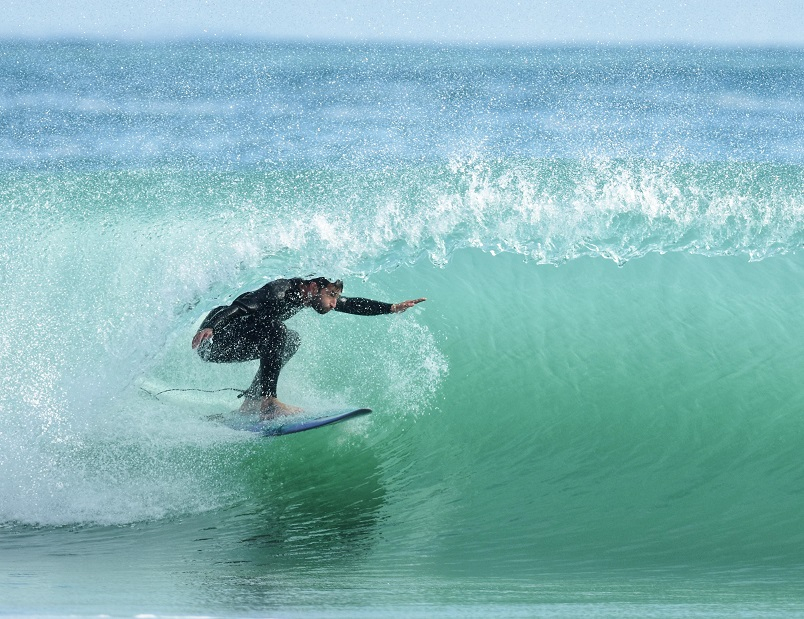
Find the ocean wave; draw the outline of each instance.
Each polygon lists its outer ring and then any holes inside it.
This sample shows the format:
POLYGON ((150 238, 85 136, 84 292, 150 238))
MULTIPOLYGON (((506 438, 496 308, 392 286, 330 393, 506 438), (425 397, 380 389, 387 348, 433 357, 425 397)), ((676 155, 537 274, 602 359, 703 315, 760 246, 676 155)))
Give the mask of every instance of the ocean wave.
POLYGON ((293 472, 296 466, 327 466, 321 454, 372 462, 371 483, 378 488, 371 509, 388 512, 371 525, 412 552, 437 552, 445 535, 464 560, 503 561, 508 569, 540 557, 578 559, 590 551, 605 559, 636 549, 631 562, 747 560, 788 557, 802 505, 793 490, 800 476, 797 375, 802 359, 790 334, 800 331, 801 170, 795 166, 597 161, 463 161, 440 167, 418 167, 345 175, 330 170, 218 175, 177 175, 158 172, 3 176, 1 188, 4 301, 13 309, 0 316, 2 520, 30 525, 121 524, 227 509, 243 501, 283 501, 258 473, 265 468, 293 472), (144 388, 244 388, 256 369, 247 364, 211 368, 192 355, 188 342, 203 312, 273 277, 311 273, 344 276, 349 294, 392 300, 427 296, 428 301, 400 318, 298 317, 305 346, 283 374, 282 397, 295 402, 347 401, 376 409, 364 427, 319 433, 294 445, 258 446, 202 418, 213 409, 228 410, 238 403, 225 393, 191 401, 153 398, 144 388), (492 527, 505 513, 508 529, 492 527), (744 556, 736 539, 751 545, 744 556))

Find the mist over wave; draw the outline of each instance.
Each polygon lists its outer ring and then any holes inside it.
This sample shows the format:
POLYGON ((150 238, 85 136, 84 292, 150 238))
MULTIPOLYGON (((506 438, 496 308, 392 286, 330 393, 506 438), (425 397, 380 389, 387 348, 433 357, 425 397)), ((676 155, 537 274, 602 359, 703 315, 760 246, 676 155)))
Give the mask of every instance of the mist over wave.
POLYGON ((18 600, 13 613, 116 615, 171 614, 326 614, 431 616, 427 602, 452 614, 544 614, 534 600, 557 602, 568 614, 657 615, 657 595, 670 615, 714 615, 713 598, 728 617, 772 603, 782 617, 801 610, 802 373, 804 200, 802 51, 663 48, 502 49, 268 44, 2 43, 0 47, 0 554, 10 568, 0 596, 18 600), (206 311, 274 278, 314 274, 343 278, 347 294, 391 301, 425 296, 427 302, 400 316, 361 317, 303 312, 290 321, 304 343, 280 377, 279 397, 302 407, 371 406, 373 414, 333 427, 274 440, 256 440, 206 418, 238 407, 235 391, 250 384, 257 364, 206 365, 190 349, 189 342, 206 311))

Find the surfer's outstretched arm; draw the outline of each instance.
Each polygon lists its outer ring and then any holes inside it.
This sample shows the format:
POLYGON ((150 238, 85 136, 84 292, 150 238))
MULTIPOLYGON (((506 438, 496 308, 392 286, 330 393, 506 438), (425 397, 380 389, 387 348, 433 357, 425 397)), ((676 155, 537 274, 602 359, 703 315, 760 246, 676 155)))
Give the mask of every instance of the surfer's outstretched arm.
POLYGON ((403 312, 426 299, 422 298, 414 300, 409 300, 394 304, 362 298, 354 297, 347 298, 343 297, 339 297, 334 307, 335 311, 351 314, 366 316, 375 316, 379 315, 403 312))
POLYGON ((391 309, 391 313, 401 313, 409 309, 417 304, 422 302, 426 300, 426 298, 419 298, 419 299, 404 301, 400 303, 392 304, 391 309))

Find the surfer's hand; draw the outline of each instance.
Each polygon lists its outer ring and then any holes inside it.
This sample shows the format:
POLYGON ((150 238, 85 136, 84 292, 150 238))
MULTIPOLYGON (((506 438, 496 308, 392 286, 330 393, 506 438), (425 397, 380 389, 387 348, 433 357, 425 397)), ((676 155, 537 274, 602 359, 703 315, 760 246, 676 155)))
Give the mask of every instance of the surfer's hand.
POLYGON ((212 337, 214 331, 210 328, 206 328, 197 332, 192 341, 192 349, 196 349, 202 342, 212 337))
POLYGON ((418 299, 405 301, 400 303, 394 304, 391 307, 391 313, 401 313, 412 307, 417 304, 426 300, 425 298, 420 298, 418 299))

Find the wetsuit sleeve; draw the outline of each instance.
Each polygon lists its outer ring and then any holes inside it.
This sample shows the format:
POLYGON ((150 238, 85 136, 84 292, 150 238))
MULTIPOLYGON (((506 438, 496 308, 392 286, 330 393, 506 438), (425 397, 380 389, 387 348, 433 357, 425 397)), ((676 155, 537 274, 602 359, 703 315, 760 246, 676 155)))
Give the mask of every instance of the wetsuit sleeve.
POLYGON ((340 312, 365 316, 372 316, 392 313, 391 308, 393 304, 361 298, 346 298, 340 297, 334 309, 340 312))

